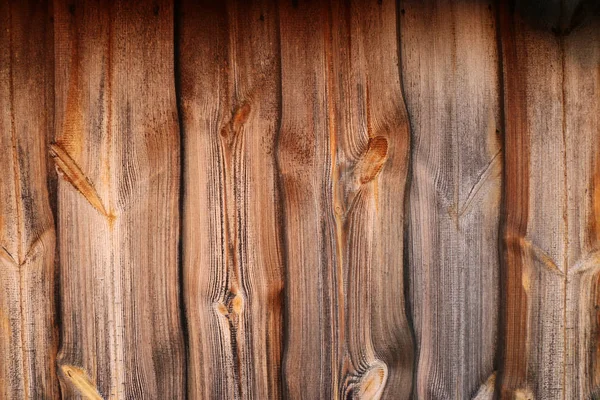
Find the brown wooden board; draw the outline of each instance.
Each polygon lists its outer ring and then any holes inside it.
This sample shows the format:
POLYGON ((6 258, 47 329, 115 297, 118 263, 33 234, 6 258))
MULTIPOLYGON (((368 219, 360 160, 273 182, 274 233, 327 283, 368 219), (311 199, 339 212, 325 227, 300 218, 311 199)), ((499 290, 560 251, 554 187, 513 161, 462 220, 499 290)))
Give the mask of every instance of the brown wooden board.
POLYGON ((504 74, 506 141, 506 157, 505 216, 503 220, 503 318, 500 332, 503 338, 499 385, 501 398, 592 398, 598 395, 599 376, 597 359, 598 311, 598 206, 597 184, 599 132, 600 39, 597 21, 589 21, 576 27, 546 26, 531 18, 526 9, 503 7, 501 11, 501 34, 504 74))
POLYGON ((185 391, 185 355, 179 297, 178 263, 180 166, 179 161, 179 133, 174 76, 173 6, 171 2, 99 2, 82 0, 74 2, 56 1, 54 7, 56 68, 56 139, 50 150, 61 176, 58 187, 58 220, 62 317, 61 342, 58 365, 63 393, 66 397, 99 398, 183 398, 185 391))
POLYGON ((400 86, 396 32, 396 6, 394 1, 314 2, 297 1, 280 3, 280 22, 282 65, 282 119, 278 150, 285 217, 286 254, 286 334, 283 359, 285 392, 291 398, 377 397, 386 392, 392 398, 409 398, 411 391, 412 361, 412 338, 406 321, 403 292, 403 209, 409 145, 408 122, 400 86))
POLYGON ((0 399, 55 399, 60 396, 55 367, 58 340, 54 297, 55 289, 55 252, 56 234, 49 200, 46 141, 52 131, 53 105, 53 93, 52 46, 45 38, 52 35, 48 3, 44 1, 34 2, 6 1, 0 3, 0 251, 0 399))
POLYGON ((280 63, 276 1, 239 1, 184 1, 179 11, 179 36, 181 40, 179 52, 182 124, 185 153, 184 161, 183 236, 183 280, 189 338, 189 394, 191 398, 249 398, 264 399, 281 397, 281 364, 283 288, 283 246, 281 232, 282 223, 275 157, 275 145, 280 122, 280 63))
POLYGON ((498 315, 498 227, 502 168, 500 98, 495 9, 489 2, 423 1, 402 0, 400 4, 400 38, 403 82, 412 133, 410 189, 407 208, 408 232, 408 266, 410 281, 409 295, 417 347, 415 389, 418 398, 471 398, 493 373, 498 315))
POLYGON ((7 0, 0 3, 0 399, 381 399, 600 399, 600 95, 600 3, 586 0, 485 0, 150 0, 7 0))

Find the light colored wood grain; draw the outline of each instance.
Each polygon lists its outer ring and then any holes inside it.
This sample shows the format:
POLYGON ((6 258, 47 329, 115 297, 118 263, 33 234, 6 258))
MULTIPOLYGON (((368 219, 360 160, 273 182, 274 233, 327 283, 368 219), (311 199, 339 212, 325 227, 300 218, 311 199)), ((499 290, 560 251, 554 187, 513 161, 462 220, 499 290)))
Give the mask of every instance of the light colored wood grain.
POLYGON ((396 9, 394 1, 316 2, 297 1, 280 4, 280 22, 282 65, 282 123, 278 151, 285 214, 286 258, 286 339, 284 349, 284 381, 286 394, 292 398, 378 398, 386 394, 391 398, 408 398, 411 391, 412 361, 412 341, 405 314, 403 291, 403 208, 408 156, 408 123, 400 86, 396 39, 396 9))
POLYGON ((171 1, 98 3, 83 0, 74 2, 58 1, 54 4, 56 70, 56 139, 50 150, 61 178, 58 185, 58 223, 60 258, 62 321, 58 367, 63 395, 68 398, 183 398, 185 391, 185 358, 179 297, 177 250, 179 234, 179 134, 174 81, 173 12, 171 1))
POLYGON ((46 139, 51 133, 53 109, 52 104, 52 75, 51 48, 45 38, 52 33, 48 12, 48 3, 44 1, 24 4, 15 0, 0 3, 0 178, 0 399, 57 399, 59 395, 55 366, 58 339, 55 327, 54 276, 55 242, 56 238, 47 185, 47 162, 46 139))
POLYGON ((181 40, 179 55, 184 147, 184 226, 183 247, 185 299, 189 336, 189 398, 272 399, 281 398, 281 369, 283 278, 282 220, 280 210, 274 149, 280 121, 280 63, 276 1, 266 0, 241 2, 185 1, 180 10, 179 33, 181 40))
POLYGON ((505 83, 506 163, 506 214, 504 225, 503 289, 505 300, 501 334, 505 337, 500 360, 500 385, 502 398, 591 398, 598 395, 597 337, 598 327, 598 278, 597 191, 598 151, 600 132, 598 123, 600 76, 600 37, 596 22, 569 28, 570 32, 536 26, 523 17, 519 8, 512 14, 508 8, 501 8, 501 34, 505 83))
POLYGON ((500 97, 495 18, 495 10, 488 2, 424 1, 400 1, 400 38, 403 81, 412 134, 410 189, 408 212, 408 265, 410 280, 410 301, 417 347, 416 395, 420 398, 471 398, 492 373, 495 353, 498 309, 498 232, 502 163, 500 123, 500 97))
POLYGON ((493 400, 496 392, 495 388, 496 384, 496 378, 498 373, 494 372, 488 378, 479 388, 473 398, 473 400, 493 400))

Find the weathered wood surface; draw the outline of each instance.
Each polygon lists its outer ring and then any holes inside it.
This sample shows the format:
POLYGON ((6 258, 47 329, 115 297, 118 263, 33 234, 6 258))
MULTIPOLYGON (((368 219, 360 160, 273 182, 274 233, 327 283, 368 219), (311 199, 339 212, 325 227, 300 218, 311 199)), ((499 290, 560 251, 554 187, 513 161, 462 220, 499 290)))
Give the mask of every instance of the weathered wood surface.
POLYGON ((396 33, 396 4, 392 1, 334 1, 328 2, 281 2, 280 7, 282 69, 282 118, 277 157, 282 181, 286 244, 286 331, 284 361, 285 393, 292 398, 318 398, 379 397, 385 390, 393 398, 409 397, 411 391, 412 359, 412 339, 406 320, 403 297, 403 213, 403 208, 409 145, 408 122, 400 88, 396 33))
POLYGON ((583 399, 600 397, 600 279, 598 274, 600 237, 600 23, 592 2, 579 0, 499 2, 456 0, 203 0, 159 1, 33 0, 0 3, 0 399, 277 399, 281 398, 442 399, 583 399))
POLYGON ((280 116, 280 62, 276 3, 272 1, 190 1, 182 3, 179 24, 181 42, 179 51, 182 130, 184 140, 183 253, 183 277, 189 338, 188 387, 191 398, 249 398, 264 399, 281 397, 281 374, 283 285, 283 245, 280 232, 282 224, 275 160, 275 148, 280 116))
POLYGON ((56 238, 47 185, 47 135, 51 132, 53 113, 52 68, 52 49, 45 37, 52 36, 48 2, 40 1, 23 8, 20 1, 0 2, 0 127, 0 271, 0 399, 25 399, 56 398, 59 393, 55 364, 58 341, 54 299, 55 251, 56 238))
POLYGON ((493 372, 496 341, 498 294, 498 231, 502 162, 500 127, 500 98, 496 34, 495 9, 486 2, 417 1, 405 0, 400 2, 400 35, 403 81, 412 134, 410 189, 407 212, 408 228, 408 266, 410 281, 410 300, 417 352, 416 361, 415 392, 418 398, 470 398, 493 372))
POLYGON ((183 398, 185 391, 185 352, 181 319, 177 252, 179 236, 179 132, 174 81, 173 5, 167 1, 101 3, 83 0, 74 2, 58 1, 54 3, 56 69, 55 78, 56 102, 56 122, 55 143, 49 148, 59 174, 57 219, 59 236, 61 305, 62 309, 61 343, 58 365, 63 396, 70 398, 125 398, 173 399, 183 398))
POLYGON ((503 7, 500 14, 504 77, 506 139, 505 144, 506 163, 505 208, 503 226, 503 287, 504 295, 499 389, 502 398, 594 398, 599 395, 598 342, 598 211, 598 184, 600 129, 598 121, 600 97, 600 31, 596 20, 589 20, 577 27, 564 22, 567 10, 562 10, 560 21, 548 26, 546 19, 532 21, 527 10, 503 7))

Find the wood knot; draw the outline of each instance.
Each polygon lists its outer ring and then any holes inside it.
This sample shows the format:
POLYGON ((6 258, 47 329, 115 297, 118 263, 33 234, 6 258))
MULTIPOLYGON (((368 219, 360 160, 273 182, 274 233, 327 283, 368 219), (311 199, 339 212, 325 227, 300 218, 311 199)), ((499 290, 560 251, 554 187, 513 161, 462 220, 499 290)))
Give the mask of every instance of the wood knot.
POLYGON ((514 392, 514 396, 515 400, 534 400, 534 396, 530 389, 518 389, 514 392))
POLYGON ((380 399, 383 393, 387 380, 388 373, 386 364, 379 360, 358 370, 353 373, 346 375, 343 392, 343 398, 350 399, 380 399))
POLYGON ((250 103, 245 102, 237 109, 234 115, 232 125, 234 132, 238 133, 244 123, 248 120, 249 115, 251 111, 250 103))
POLYGON ((240 132, 243 126, 248 119, 249 115, 251 111, 251 107, 249 103, 245 102, 233 113, 232 119, 221 128, 220 133, 222 138, 228 141, 233 140, 240 132))
POLYGON ((96 387, 86 372, 82 369, 74 366, 68 365, 64 365, 60 367, 63 373, 66 377, 71 386, 75 388, 84 398, 92 400, 101 400, 103 399, 96 387))
POLYGON ((387 379, 387 368, 385 364, 380 362, 368 369, 359 381, 358 398, 363 399, 379 399, 383 393, 387 379))
POLYGON ((388 152, 388 139, 382 136, 376 136, 369 139, 368 145, 366 151, 357 164, 356 169, 356 174, 358 179, 361 184, 365 184, 375 179, 383 167, 383 166, 387 160, 388 152))
POLYGON ((239 316, 243 312, 244 306, 244 300, 243 296, 235 291, 230 291, 226 296, 224 301, 220 301, 215 304, 215 308, 218 313, 226 317, 233 315, 239 316))

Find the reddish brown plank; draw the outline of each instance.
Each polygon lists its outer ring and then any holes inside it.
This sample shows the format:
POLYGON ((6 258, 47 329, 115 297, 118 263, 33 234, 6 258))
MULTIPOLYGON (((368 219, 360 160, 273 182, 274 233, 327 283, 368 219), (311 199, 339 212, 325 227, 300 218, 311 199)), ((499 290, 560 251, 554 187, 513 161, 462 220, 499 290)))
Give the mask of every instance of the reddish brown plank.
POLYGON ((286 393, 291 398, 344 398, 351 397, 378 398, 386 393, 390 398, 406 398, 411 394, 412 342, 405 314, 403 291, 403 211, 408 155, 408 123, 400 86, 396 32, 396 6, 394 1, 315 2, 295 1, 280 4, 280 21, 282 64, 282 124, 278 149, 285 217, 286 255, 286 338, 284 356, 284 381, 286 393))

